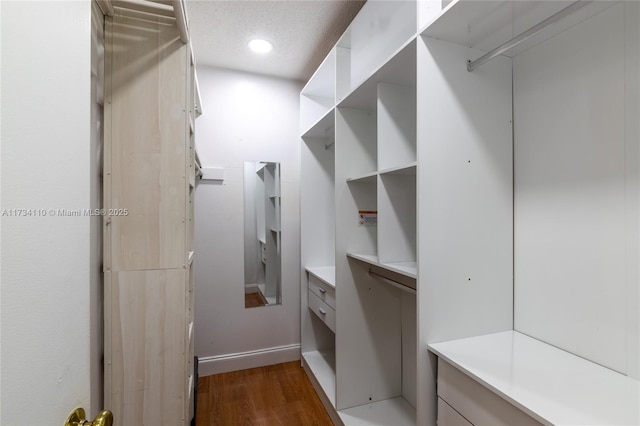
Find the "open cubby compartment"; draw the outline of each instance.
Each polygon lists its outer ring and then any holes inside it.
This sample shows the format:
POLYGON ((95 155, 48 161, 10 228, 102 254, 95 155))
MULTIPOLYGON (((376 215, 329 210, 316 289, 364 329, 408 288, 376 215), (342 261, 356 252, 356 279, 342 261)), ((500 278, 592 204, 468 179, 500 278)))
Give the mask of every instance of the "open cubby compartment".
POLYGON ((378 187, 378 253, 380 264, 391 263, 417 272, 416 267, 416 165, 409 167, 380 173, 378 187))
POLYGON ((375 149, 377 162, 374 169, 377 171, 389 168, 405 166, 416 161, 416 41, 412 40, 399 49, 388 62, 381 67, 339 103, 339 107, 376 112, 375 129, 377 145, 375 149))
POLYGON ((377 198, 377 175, 364 178, 347 181, 348 190, 350 195, 347 210, 349 216, 345 218, 348 224, 346 237, 347 239, 347 252, 357 253, 377 256, 378 246, 378 230, 377 217, 378 213, 377 198))
POLYGON ((351 79, 351 55, 350 32, 348 28, 335 46, 336 54, 336 103, 338 103, 344 99, 352 90, 351 79))
POLYGON ((266 210, 266 214, 265 218, 267 222, 266 223, 268 230, 274 233, 279 233, 281 230, 280 216, 281 206, 281 200, 279 196, 270 196, 267 200, 268 205, 266 210))
POLYGON ((337 378, 337 408, 343 424, 392 425, 416 425, 417 329, 416 294, 387 284, 372 276, 370 265, 348 257, 345 287, 341 283, 338 307, 340 314, 337 319, 339 332, 336 337, 338 348, 336 363, 339 374, 337 378))
POLYGON ((268 197, 280 197, 280 170, 279 163, 275 163, 267 163, 264 168, 265 195, 268 197))
POLYGON ((323 403, 335 409, 336 403, 336 370, 335 347, 335 334, 315 315, 306 308, 303 312, 304 319, 303 324, 305 333, 302 333, 301 346, 302 365, 316 390, 318 395, 323 403))
POLYGON ((382 170, 404 166, 416 162, 416 41, 412 40, 404 46, 382 67, 365 83, 373 91, 373 85, 376 84, 375 90, 377 95, 377 129, 378 151, 378 170, 382 170))
POLYGON ((330 114, 302 137, 301 156, 301 162, 304 172, 301 176, 301 239, 302 261, 303 265, 316 267, 325 266, 335 267, 335 139, 334 126, 335 114, 333 109, 330 114))
MULTIPOLYGON (((392 83, 379 82, 377 86, 377 129, 378 151, 378 170, 382 170, 402 166, 416 162, 416 85, 400 85, 392 83)), ((415 64, 411 69, 415 76, 415 64)))
POLYGON ((336 48, 334 48, 329 53, 320 66, 302 90, 300 97, 300 132, 304 133, 329 112, 335 106, 336 82, 336 48))
POLYGON ((362 177, 377 173, 377 142, 375 101, 366 106, 362 105, 358 108, 345 108, 337 107, 336 112, 336 142, 342 155, 349 159, 344 164, 342 171, 347 179, 362 177))
MULTIPOLYGON (((374 71, 387 62, 390 57, 403 45, 415 35, 417 28, 417 0, 401 0, 385 1, 368 1, 362 8, 348 28, 349 46, 349 61, 341 61, 339 65, 348 63, 350 75, 350 88, 354 88, 369 77, 374 71)), ((342 74, 339 69, 338 74, 342 74)))
POLYGON ((265 281, 264 296, 266 297, 269 304, 278 303, 279 297, 280 279, 280 260, 281 256, 280 251, 280 232, 274 232, 272 227, 269 232, 266 232, 265 239, 266 252, 265 273, 265 281))

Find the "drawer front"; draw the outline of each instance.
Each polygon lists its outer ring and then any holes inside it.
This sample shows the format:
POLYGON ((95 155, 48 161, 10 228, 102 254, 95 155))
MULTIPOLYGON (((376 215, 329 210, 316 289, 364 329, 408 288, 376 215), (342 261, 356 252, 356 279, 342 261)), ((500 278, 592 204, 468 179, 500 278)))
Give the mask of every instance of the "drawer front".
POLYGON ((437 426, 474 426, 444 401, 438 397, 437 414, 437 426))
POLYGON ((335 310, 323 301, 315 294, 310 290, 308 292, 308 302, 309 308, 331 329, 335 334, 335 310))
POLYGON ((438 363, 438 377, 437 382, 438 396, 466 419, 474 425, 510 426, 514 425, 525 426, 542 424, 516 407, 445 361, 439 358, 438 363))
POLYGON ((320 280, 315 276, 309 273, 308 287, 313 293, 335 310, 336 303, 335 302, 335 290, 333 287, 329 286, 320 280))

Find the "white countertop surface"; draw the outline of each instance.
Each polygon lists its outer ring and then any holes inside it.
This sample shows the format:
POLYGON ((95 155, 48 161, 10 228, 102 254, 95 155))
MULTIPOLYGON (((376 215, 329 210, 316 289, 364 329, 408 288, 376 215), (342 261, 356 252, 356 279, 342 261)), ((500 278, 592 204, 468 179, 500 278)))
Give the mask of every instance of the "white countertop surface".
POLYGON ((308 273, 312 274, 328 285, 334 288, 336 287, 335 270, 335 266, 322 266, 318 267, 306 267, 305 269, 308 273))
POLYGON ((640 382, 624 375, 517 332, 509 331, 428 345, 431 351, 486 387, 538 420, 547 424, 600 425, 640 425, 640 382))

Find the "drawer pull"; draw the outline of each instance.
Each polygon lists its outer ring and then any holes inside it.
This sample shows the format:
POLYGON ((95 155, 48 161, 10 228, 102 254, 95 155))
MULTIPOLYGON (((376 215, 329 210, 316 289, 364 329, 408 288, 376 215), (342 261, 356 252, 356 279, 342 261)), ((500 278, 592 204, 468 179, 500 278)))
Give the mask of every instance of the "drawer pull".
POLYGON ((319 310, 320 314, 325 315, 326 315, 326 311, 322 308, 319 308, 319 310))
POLYGON ((326 293, 326 290, 324 288, 319 288, 317 289, 321 292, 319 293, 324 293, 322 294, 326 293))

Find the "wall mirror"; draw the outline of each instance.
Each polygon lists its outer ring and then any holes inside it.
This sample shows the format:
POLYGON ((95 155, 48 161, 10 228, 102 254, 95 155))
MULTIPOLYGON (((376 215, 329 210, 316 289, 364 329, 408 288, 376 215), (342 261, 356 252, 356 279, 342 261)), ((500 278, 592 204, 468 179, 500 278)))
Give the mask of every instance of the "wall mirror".
POLYGON ((244 165, 244 286, 245 308, 276 305, 281 304, 281 232, 280 163, 258 161, 254 162, 246 161, 244 165))

